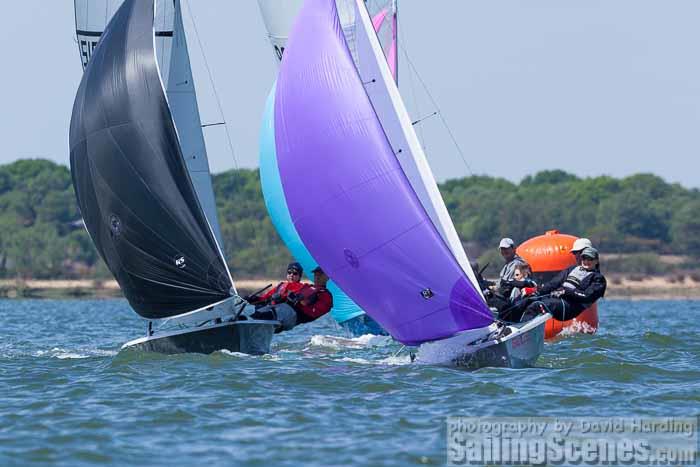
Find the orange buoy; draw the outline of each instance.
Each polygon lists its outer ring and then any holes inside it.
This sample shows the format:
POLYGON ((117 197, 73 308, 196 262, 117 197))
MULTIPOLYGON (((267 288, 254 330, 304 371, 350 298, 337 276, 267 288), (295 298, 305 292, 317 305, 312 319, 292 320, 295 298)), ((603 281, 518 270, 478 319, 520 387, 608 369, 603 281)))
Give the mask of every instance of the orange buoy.
MULTIPOLYGON (((575 264, 575 258, 570 252, 577 237, 571 235, 563 234, 556 230, 550 230, 543 235, 532 238, 521 244, 517 249, 517 253, 530 264, 534 276, 539 283, 547 282, 559 272, 575 264)), ((596 333, 599 322, 597 308, 597 304, 593 304, 576 318, 562 322, 552 319, 547 322, 545 328, 545 339, 551 339, 559 335, 562 331, 578 333, 596 333)))

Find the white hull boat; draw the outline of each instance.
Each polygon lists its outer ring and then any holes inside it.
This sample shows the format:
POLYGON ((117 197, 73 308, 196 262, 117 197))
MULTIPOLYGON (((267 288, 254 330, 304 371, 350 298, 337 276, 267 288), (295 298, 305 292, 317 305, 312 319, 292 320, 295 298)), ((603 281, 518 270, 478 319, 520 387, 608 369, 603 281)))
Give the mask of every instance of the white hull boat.
POLYGON ((464 333, 451 338, 423 344, 419 349, 417 356, 417 362, 455 366, 468 369, 476 369, 486 367, 526 368, 534 365, 544 348, 544 329, 546 321, 552 316, 545 314, 524 323, 511 323, 503 327, 495 328, 493 332, 484 338, 474 341, 469 333, 464 333))

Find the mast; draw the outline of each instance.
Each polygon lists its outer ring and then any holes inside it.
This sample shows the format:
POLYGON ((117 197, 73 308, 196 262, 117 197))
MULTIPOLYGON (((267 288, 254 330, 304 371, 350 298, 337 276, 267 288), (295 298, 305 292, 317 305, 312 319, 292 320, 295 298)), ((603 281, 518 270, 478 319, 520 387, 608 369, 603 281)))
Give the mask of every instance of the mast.
POLYGON ((399 84, 399 40, 398 29, 399 25, 398 16, 398 0, 393 0, 392 4, 393 14, 393 20, 392 31, 393 35, 394 59, 394 78, 398 87, 399 84))

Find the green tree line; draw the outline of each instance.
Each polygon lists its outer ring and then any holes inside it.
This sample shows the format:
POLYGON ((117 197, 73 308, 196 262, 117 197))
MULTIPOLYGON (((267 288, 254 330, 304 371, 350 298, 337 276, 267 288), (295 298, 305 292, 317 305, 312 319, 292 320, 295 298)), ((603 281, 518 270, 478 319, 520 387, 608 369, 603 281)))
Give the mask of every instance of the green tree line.
MULTIPOLYGON (((604 253, 637 253, 648 262, 653 262, 653 254, 700 255, 700 191, 668 183, 655 175, 641 174, 619 179, 608 177, 580 178, 562 171, 544 171, 515 183, 496 177, 474 176, 451 180, 439 185, 459 234, 472 258, 493 250, 501 236, 509 236, 520 242, 554 228, 564 232, 591 238, 604 253)), ((68 167, 45 160, 20 160, 0 167, 0 277, 53 278, 110 277, 109 271, 101 261, 81 223, 68 167)), ((213 180, 227 258, 236 277, 271 277, 280 275, 290 256, 277 235, 267 215, 261 193, 258 171, 241 169, 214 175, 213 180)))

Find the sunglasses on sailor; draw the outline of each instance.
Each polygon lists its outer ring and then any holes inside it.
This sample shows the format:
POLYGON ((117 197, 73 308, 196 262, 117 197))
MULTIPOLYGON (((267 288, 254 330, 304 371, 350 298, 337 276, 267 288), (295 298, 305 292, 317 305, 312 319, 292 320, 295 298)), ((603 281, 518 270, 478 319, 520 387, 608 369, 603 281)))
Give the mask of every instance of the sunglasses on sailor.
POLYGON ((300 272, 293 270, 288 270, 287 273, 289 275, 300 275, 300 272))

